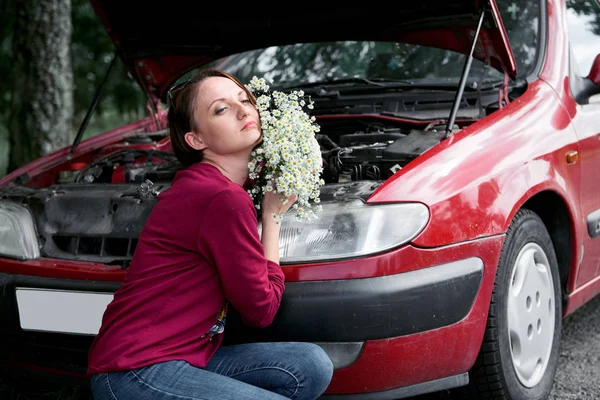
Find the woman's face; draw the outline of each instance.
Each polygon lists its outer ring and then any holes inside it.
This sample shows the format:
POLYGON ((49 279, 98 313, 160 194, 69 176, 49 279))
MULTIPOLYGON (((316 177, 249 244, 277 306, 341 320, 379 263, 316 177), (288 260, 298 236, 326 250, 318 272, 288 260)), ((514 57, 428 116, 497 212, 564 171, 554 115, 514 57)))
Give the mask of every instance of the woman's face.
POLYGON ((254 146, 260 141, 261 135, 258 110, 251 104, 246 92, 230 79, 223 77, 210 77, 200 83, 197 95, 197 102, 194 114, 198 132, 190 132, 186 134, 186 139, 191 146, 198 150, 207 150, 218 155, 249 154, 254 146))

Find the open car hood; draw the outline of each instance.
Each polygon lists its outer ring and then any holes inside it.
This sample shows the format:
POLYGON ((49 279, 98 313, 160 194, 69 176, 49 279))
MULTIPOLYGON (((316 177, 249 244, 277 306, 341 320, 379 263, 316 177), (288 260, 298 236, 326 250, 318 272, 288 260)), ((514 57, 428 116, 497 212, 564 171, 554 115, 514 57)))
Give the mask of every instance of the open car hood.
POLYGON ((437 47, 469 55, 481 13, 485 10, 485 17, 473 56, 508 74, 512 78, 516 78, 516 63, 495 0, 427 0, 396 2, 393 7, 366 8, 348 7, 333 9, 319 9, 292 6, 288 12, 281 7, 266 6, 261 9, 255 5, 236 10, 221 6, 217 9, 211 9, 208 3, 173 0, 156 6, 146 1, 132 0, 126 2, 111 0, 91 0, 93 7, 117 47, 119 55, 140 85, 161 100, 172 83, 184 73, 193 68, 228 55, 258 48, 304 42, 357 41, 385 41, 402 42, 437 47))

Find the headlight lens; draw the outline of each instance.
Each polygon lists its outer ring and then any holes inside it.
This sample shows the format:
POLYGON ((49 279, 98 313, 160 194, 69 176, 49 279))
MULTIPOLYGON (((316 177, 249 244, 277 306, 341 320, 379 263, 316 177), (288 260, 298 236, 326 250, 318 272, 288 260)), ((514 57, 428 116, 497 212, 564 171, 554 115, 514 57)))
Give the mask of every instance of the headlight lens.
POLYGON ((6 201, 0 201, 0 256, 4 256, 24 260, 38 258, 40 255, 38 243, 33 217, 28 209, 20 205, 6 201))
POLYGON ((429 219, 429 211, 425 205, 418 203, 366 204, 360 200, 348 202, 322 203, 323 209, 317 214, 318 218, 310 221, 297 221, 294 214, 288 213, 282 218, 280 236, 280 262, 287 263, 340 259, 375 254, 405 244, 418 235, 426 225, 429 219))

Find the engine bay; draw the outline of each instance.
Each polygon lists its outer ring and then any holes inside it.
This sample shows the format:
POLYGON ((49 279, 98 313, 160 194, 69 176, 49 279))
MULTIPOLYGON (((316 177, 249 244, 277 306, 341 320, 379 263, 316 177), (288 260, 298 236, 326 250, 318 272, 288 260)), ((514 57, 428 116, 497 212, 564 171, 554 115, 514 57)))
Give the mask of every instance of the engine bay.
MULTIPOLYGON (((320 145, 323 162, 323 172, 322 177, 326 184, 367 180, 384 181, 424 152, 439 143, 446 126, 434 123, 419 127, 384 123, 361 119, 337 119, 320 122, 322 133, 317 134, 317 139, 320 145)), ((79 170, 61 176, 59 183, 79 183, 83 184, 102 183, 114 183, 141 184, 149 180, 153 182, 171 182, 175 175, 182 167, 172 152, 158 149, 141 142, 129 139, 127 146, 122 146, 109 153, 97 157, 79 170)))
POLYGON ((386 126, 378 124, 352 133, 340 134, 334 142, 329 134, 318 135, 316 139, 320 142, 323 161, 323 178, 326 183, 334 183, 367 180, 386 180, 398 171, 427 150, 439 143, 444 133, 443 127, 439 125, 432 125, 422 129, 415 129, 393 126, 386 126))

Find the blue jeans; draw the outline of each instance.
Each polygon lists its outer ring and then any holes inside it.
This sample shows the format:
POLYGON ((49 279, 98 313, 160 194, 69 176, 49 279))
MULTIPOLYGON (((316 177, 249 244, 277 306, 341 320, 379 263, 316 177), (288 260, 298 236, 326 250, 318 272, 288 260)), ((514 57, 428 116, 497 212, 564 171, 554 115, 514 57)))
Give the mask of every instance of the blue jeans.
POLYGON ((91 383, 94 400, 151 400, 155 399, 168 400, 246 400, 271 400, 282 399, 313 400, 319 397, 329 385, 333 372, 332 362, 322 348, 312 343, 292 342, 276 342, 272 343, 256 343, 222 346, 203 369, 194 367, 183 361, 169 361, 129 371, 96 374, 92 376, 91 383))

